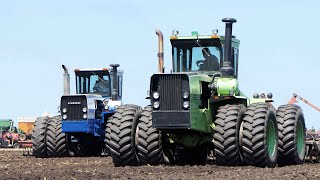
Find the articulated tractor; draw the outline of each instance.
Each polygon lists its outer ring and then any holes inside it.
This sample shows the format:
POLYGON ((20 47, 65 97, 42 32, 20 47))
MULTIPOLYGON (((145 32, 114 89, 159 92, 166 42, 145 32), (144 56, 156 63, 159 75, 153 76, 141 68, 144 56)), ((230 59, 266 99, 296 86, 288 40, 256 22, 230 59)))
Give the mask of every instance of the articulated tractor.
POLYGON ((174 31, 170 39, 172 47, 172 73, 164 73, 163 60, 163 36, 161 31, 156 31, 159 38, 159 73, 152 75, 150 83, 150 105, 142 109, 137 106, 121 106, 115 110, 115 114, 110 118, 106 128, 110 134, 105 139, 115 166, 156 164, 167 163, 180 165, 189 164, 206 164, 209 158, 218 165, 225 166, 250 165, 260 167, 270 167, 300 164, 304 162, 305 150, 305 123, 302 110, 299 106, 292 104, 285 104, 276 109, 272 104, 272 93, 268 93, 266 97, 256 94, 251 98, 246 97, 239 88, 238 76, 239 54, 239 46, 240 42, 232 33, 232 25, 237 21, 232 18, 226 18, 222 20, 226 25, 225 36, 218 35, 216 30, 210 35, 201 35, 194 31, 191 36, 179 36, 179 31, 174 31))
POLYGON ((112 64, 110 69, 106 68, 94 69, 75 69, 76 89, 76 95, 70 95, 70 76, 67 69, 63 64, 64 74, 64 94, 61 98, 60 111, 61 115, 52 117, 41 117, 36 120, 32 135, 33 149, 33 155, 36 157, 54 157, 77 156, 99 156, 103 153, 108 153, 109 148, 105 146, 106 125, 107 119, 113 115, 116 108, 122 104, 122 83, 123 71, 117 70, 118 64, 112 64))

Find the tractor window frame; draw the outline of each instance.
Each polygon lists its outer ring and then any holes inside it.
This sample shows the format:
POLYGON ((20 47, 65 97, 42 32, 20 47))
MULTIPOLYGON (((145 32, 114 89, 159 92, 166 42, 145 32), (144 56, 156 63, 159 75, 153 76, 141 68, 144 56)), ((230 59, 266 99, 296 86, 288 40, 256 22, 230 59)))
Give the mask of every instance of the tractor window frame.
POLYGON ((196 67, 198 69, 192 69, 193 66, 195 66, 195 62, 202 59, 194 59, 193 52, 193 48, 200 47, 198 48, 203 48, 207 47, 211 50, 213 49, 211 48, 216 48, 219 54, 216 55, 219 61, 220 68, 222 67, 223 59, 223 49, 221 44, 220 39, 198 39, 200 40, 192 39, 185 39, 181 40, 171 40, 172 48, 172 60, 173 72, 192 72, 201 71, 196 67))
POLYGON ((99 71, 79 71, 75 72, 76 78, 76 93, 79 94, 95 94, 107 97, 111 97, 112 91, 112 80, 110 75, 108 71, 104 71, 103 70, 99 71), (109 94, 105 93, 103 93, 93 92, 92 87, 89 86, 96 83, 95 82, 91 82, 91 76, 95 76, 95 75, 104 77, 105 79, 109 81, 109 94))

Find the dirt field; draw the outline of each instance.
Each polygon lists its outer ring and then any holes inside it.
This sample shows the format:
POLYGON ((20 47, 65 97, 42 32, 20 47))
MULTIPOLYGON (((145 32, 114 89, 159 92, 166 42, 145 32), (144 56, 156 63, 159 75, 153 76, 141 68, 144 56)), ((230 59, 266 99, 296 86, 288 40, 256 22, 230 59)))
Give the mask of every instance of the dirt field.
POLYGON ((111 158, 107 157, 73 158, 38 159, 33 157, 22 156, 22 151, 6 151, 0 150, 0 179, 44 179, 48 180, 53 179, 133 179, 234 179, 300 179, 320 179, 320 164, 307 164, 300 166, 292 166, 270 169, 266 168, 244 167, 220 167, 215 165, 197 166, 152 166, 130 167, 114 167, 111 158))

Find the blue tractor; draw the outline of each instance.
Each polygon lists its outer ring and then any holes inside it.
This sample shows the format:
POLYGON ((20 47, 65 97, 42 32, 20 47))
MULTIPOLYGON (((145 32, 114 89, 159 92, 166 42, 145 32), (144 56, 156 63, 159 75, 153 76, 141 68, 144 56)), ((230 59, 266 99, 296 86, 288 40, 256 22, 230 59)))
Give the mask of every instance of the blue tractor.
POLYGON ((123 71, 116 69, 120 66, 117 64, 110 64, 112 68, 90 69, 75 69, 76 85, 76 95, 70 95, 70 76, 67 69, 63 64, 64 74, 64 95, 61 97, 60 110, 61 115, 50 117, 39 117, 35 123, 32 137, 33 145, 33 153, 35 157, 54 157, 77 156, 98 156, 103 153, 108 154, 109 148, 105 142, 108 135, 106 128, 106 124, 109 117, 113 115, 117 107, 122 105, 122 93, 123 71))

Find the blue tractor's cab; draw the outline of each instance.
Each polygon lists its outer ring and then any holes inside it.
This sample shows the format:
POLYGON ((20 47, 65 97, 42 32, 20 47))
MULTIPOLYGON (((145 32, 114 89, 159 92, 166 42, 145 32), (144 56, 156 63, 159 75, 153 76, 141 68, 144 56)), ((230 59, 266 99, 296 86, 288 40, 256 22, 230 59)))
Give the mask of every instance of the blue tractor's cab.
POLYGON ((69 75, 65 67, 64 82, 65 95, 61 96, 61 103, 60 108, 62 120, 62 132, 66 134, 68 146, 69 150, 74 152, 78 151, 82 154, 90 149, 94 151, 100 151, 104 144, 106 122, 109 117, 113 115, 116 108, 122 104, 122 85, 123 71, 118 71, 117 68, 120 65, 114 64, 111 69, 106 68, 96 69, 75 69, 76 83, 76 95, 69 95, 70 90, 69 75))

